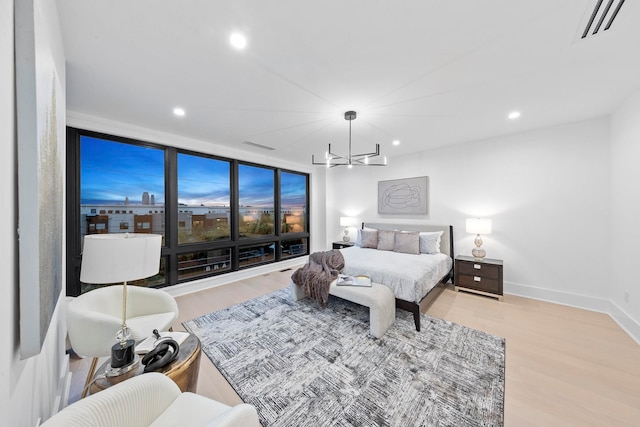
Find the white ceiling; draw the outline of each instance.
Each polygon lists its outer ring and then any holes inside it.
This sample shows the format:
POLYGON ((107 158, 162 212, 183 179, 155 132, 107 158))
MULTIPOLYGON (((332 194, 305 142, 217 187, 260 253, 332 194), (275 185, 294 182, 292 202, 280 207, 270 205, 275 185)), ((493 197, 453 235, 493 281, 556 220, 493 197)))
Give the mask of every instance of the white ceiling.
POLYGON ((329 142, 335 152, 347 154, 348 124, 344 119, 344 111, 356 110, 359 116, 353 123, 353 152, 369 152, 377 142, 392 163, 393 157, 440 146, 606 115, 634 90, 640 88, 640 1, 626 0, 611 28, 581 40, 579 36, 597 0, 276 0, 187 0, 57 0, 67 62, 67 106, 70 111, 91 115, 309 164, 312 154, 322 157, 329 142), (250 41, 244 52, 232 48, 227 41, 233 31, 243 31, 250 41), (269 153, 241 142, 250 141, 277 149, 269 153), (512 110, 522 111, 522 118, 512 121, 505 117, 512 110), (184 117, 175 117, 171 111, 178 105, 187 111, 184 117), (393 138, 402 141, 398 147, 391 146, 393 138))

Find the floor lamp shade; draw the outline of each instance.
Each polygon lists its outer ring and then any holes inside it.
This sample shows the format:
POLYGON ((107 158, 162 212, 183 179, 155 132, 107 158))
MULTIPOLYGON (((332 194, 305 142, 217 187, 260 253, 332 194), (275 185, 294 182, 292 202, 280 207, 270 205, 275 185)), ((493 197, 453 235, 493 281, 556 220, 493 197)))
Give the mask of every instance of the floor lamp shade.
POLYGON ((122 233, 120 234, 102 234, 86 235, 84 241, 80 279, 82 283, 101 284, 117 283, 137 280, 156 275, 159 271, 161 244, 162 236, 153 234, 140 234, 122 233))

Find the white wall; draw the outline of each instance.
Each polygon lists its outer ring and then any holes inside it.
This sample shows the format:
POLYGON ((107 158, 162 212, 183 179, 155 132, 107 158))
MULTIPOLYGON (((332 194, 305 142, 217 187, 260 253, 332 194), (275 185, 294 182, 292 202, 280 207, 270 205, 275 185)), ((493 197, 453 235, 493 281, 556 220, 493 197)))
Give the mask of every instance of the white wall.
POLYGON ((455 254, 470 254, 474 236, 465 233, 464 224, 467 217, 490 217, 493 221, 493 234, 483 237, 487 257, 504 259, 505 292, 603 311, 608 311, 609 290, 611 286, 610 225, 609 119, 598 119, 432 150, 393 159, 387 168, 334 168, 327 172, 327 192, 330 199, 327 203, 327 240, 339 240, 342 232, 337 218, 349 213, 364 221, 450 224, 454 226, 455 254), (377 181, 382 180, 429 175, 429 214, 422 217, 377 214, 377 181))
POLYGON ((640 338, 640 277, 635 270, 640 242, 640 229, 638 225, 640 217, 640 90, 627 99, 612 115, 611 160, 612 191, 611 195, 612 217, 612 239, 611 252, 613 273, 610 290, 613 316, 621 325, 635 336, 640 338), (628 292, 628 302, 624 297, 628 292))
MULTIPOLYGON (((68 359, 65 355, 66 322, 61 298, 53 315, 51 325, 39 355, 23 360, 19 356, 19 321, 18 304, 19 286, 17 244, 17 211, 16 128, 14 56, 14 17, 13 1, 1 0, 0 5, 0 73, 3 77, 0 81, 0 138, 3 142, 3 154, 0 158, 0 200, 5 201, 5 209, 2 209, 0 270, 3 295, 0 299, 0 321, 6 331, 4 341, 0 351, 0 410, 3 420, 2 425, 34 427, 40 417, 46 418, 57 411, 64 396, 68 370, 68 359)), ((40 7, 48 28, 42 28, 51 44, 51 51, 59 67, 59 74, 64 88, 64 60, 54 2, 42 2, 40 7)))

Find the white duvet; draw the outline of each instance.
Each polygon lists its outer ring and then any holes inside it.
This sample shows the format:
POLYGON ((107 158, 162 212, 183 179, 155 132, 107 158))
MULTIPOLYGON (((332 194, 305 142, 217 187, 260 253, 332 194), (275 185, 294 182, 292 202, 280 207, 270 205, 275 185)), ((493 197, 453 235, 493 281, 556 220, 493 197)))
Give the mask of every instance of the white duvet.
POLYGON ((415 255, 353 246, 348 248, 340 249, 345 261, 345 266, 343 273, 349 275, 366 275, 370 277, 372 282, 383 284, 392 290, 396 298, 417 303, 433 288, 452 267, 452 259, 447 255, 442 253, 436 254, 425 254, 415 255))

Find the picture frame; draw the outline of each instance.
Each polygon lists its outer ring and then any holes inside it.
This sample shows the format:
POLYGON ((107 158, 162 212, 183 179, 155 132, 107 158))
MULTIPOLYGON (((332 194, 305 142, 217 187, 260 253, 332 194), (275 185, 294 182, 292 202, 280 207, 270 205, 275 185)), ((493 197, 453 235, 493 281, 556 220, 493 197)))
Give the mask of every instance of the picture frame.
POLYGON ((378 214, 384 214, 424 215, 428 214, 428 176, 407 178, 383 181, 378 181, 378 214))
POLYGON ((40 0, 26 0, 15 3, 16 85, 18 180, 18 233, 20 336, 19 353, 22 360, 40 353, 62 291, 64 207, 64 189, 65 95, 60 76, 64 76, 64 69, 59 70, 53 55, 49 30, 40 0))

